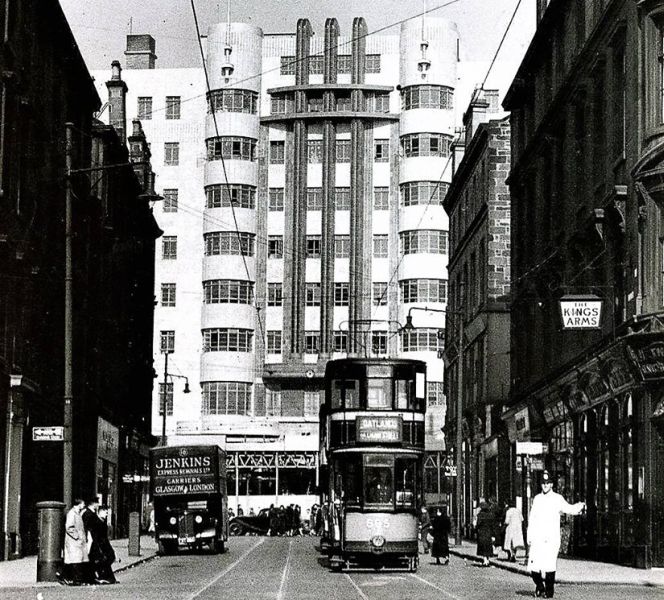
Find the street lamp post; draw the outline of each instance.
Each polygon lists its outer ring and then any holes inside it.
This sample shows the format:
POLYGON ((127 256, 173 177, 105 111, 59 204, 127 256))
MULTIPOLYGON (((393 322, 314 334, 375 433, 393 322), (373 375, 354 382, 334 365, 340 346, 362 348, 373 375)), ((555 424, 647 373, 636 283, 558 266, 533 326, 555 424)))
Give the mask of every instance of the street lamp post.
POLYGON ((403 329, 405 330, 414 329, 411 312, 414 310, 421 310, 429 312, 437 312, 454 315, 459 317, 459 347, 458 356, 457 379, 456 418, 456 474, 455 497, 456 504, 455 511, 456 528, 455 535, 455 545, 461 545, 462 501, 463 482, 462 478, 463 456, 462 444, 463 440, 462 429, 463 387, 463 358, 464 320, 462 311, 447 309, 430 308, 426 307, 411 307, 406 318, 406 324, 403 329))
POLYGON ((173 374, 168 372, 168 356, 172 352, 165 348, 163 352, 165 356, 164 371, 164 386, 161 401, 162 421, 161 446, 166 446, 166 434, 167 412, 167 402, 169 378, 180 378, 185 379, 185 386, 182 392, 186 394, 190 393, 188 378, 183 375, 173 374))

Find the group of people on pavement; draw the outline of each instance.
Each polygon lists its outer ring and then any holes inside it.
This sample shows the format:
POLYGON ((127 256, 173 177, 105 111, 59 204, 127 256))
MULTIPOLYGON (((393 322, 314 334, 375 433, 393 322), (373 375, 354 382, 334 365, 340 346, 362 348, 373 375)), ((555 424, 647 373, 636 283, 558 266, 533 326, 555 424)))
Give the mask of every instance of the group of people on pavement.
POLYGON ((435 514, 432 519, 426 506, 422 506, 419 518, 419 528, 420 540, 425 554, 430 552, 436 563, 446 565, 449 563, 449 538, 451 527, 450 520, 447 514, 447 508, 444 506, 440 506, 435 509, 435 514))
POLYGON ((64 565, 63 572, 58 574, 61 583, 76 586, 85 585, 108 584, 117 583, 111 566, 115 560, 115 553, 109 541, 107 523, 108 507, 100 505, 98 499, 94 498, 87 502, 81 499, 75 500, 72 508, 68 511, 65 522, 64 565))

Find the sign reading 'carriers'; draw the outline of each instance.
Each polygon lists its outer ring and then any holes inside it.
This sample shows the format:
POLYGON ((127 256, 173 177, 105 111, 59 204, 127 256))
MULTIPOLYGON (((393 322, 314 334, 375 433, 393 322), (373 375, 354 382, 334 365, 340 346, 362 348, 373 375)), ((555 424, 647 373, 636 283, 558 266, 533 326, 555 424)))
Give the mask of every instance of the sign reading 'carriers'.
POLYGON ((356 419, 357 442, 389 443, 401 442, 402 438, 402 418, 399 416, 358 416, 356 419))

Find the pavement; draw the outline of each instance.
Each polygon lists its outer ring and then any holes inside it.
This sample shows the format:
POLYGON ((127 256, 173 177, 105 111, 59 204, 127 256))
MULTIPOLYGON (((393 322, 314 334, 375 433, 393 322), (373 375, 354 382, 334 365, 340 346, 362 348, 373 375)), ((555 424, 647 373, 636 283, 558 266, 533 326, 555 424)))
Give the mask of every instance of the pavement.
MULTIPOLYGON (((56 582, 36 582, 37 566, 37 555, 32 555, 18 559, 6 561, 0 561, 0 587, 53 586, 61 585, 56 582)), ((157 554, 157 546, 155 540, 149 536, 140 536, 140 551, 138 556, 129 556, 128 539, 110 540, 116 554, 116 560, 113 565, 114 572, 118 573, 154 558, 157 554)))
MULTIPOLYGON (((560 583, 573 584, 618 585, 640 585, 658 587, 664 587, 664 568, 642 569, 628 567, 611 563, 593 561, 576 558, 568 558, 558 557, 556 581, 560 583)), ((521 574, 530 577, 530 573, 526 565, 525 552, 518 553, 516 562, 508 562, 505 553, 501 550, 500 555, 489 559, 490 564, 494 567, 521 574)), ((455 545, 450 539, 450 554, 472 561, 482 562, 482 558, 476 555, 476 543, 464 540, 460 546, 455 545)))

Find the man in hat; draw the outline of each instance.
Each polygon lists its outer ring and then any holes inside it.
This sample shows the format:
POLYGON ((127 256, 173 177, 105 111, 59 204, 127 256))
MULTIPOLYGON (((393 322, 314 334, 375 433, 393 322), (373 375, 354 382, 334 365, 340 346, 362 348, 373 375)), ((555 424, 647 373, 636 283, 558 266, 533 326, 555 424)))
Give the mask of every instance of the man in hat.
POLYGON ((571 505, 559 494, 553 491, 553 478, 548 471, 544 471, 541 480, 542 491, 535 496, 530 513, 527 534, 527 541, 529 548, 529 567, 532 578, 536 586, 535 597, 553 598, 554 589, 557 558, 560 546, 560 514, 578 515, 586 509, 586 504, 582 502, 571 505))

